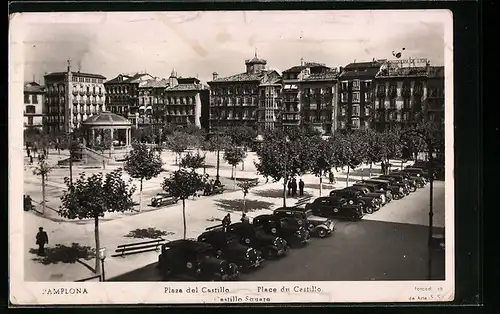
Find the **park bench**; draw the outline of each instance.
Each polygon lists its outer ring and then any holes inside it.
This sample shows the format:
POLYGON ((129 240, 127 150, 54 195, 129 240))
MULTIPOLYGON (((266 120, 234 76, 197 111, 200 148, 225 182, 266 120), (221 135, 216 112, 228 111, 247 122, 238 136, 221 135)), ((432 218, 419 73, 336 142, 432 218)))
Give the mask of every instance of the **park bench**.
POLYGON ((165 243, 165 239, 161 238, 158 239, 146 241, 127 244, 118 245, 115 251, 116 254, 112 255, 112 257, 124 257, 127 255, 142 253, 153 251, 158 251, 161 247, 161 245, 165 243))

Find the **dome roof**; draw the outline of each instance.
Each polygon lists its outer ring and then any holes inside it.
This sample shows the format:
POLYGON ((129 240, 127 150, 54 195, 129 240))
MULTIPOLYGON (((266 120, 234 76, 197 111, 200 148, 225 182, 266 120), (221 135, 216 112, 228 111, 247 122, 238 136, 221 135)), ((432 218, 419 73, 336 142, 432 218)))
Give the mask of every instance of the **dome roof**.
POLYGON ((82 126, 131 126, 131 122, 126 118, 116 114, 109 112, 102 112, 92 116, 82 122, 82 126))

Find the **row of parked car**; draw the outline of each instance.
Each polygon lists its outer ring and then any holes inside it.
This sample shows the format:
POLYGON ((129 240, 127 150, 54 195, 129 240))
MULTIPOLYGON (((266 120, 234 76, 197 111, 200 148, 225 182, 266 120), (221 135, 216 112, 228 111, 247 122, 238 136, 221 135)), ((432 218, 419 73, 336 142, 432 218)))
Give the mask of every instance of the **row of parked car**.
POLYGON ((278 208, 271 214, 256 216, 252 222, 240 222, 224 226, 220 225, 209 228, 195 239, 181 240, 176 240, 163 245, 158 264, 163 280, 234 280, 238 278, 241 272, 247 272, 260 267, 263 262, 286 256, 291 247, 300 248, 307 244, 312 236, 324 238, 333 233, 335 229, 335 222, 328 218, 316 216, 304 208, 278 208))
POLYGON ((277 259, 286 255, 291 247, 301 247, 310 241, 311 236, 321 238, 331 235, 336 229, 333 218, 343 218, 355 220, 362 219, 365 214, 372 213, 391 201, 400 199, 424 186, 431 179, 424 167, 408 167, 403 170, 356 182, 353 186, 338 190, 333 190, 327 197, 320 197, 302 207, 283 207, 275 209, 272 214, 256 216, 252 222, 239 222, 224 226, 220 225, 209 228, 195 239, 177 240, 163 244, 159 258, 158 267, 164 280, 236 280, 242 272, 258 268, 267 260, 277 259))

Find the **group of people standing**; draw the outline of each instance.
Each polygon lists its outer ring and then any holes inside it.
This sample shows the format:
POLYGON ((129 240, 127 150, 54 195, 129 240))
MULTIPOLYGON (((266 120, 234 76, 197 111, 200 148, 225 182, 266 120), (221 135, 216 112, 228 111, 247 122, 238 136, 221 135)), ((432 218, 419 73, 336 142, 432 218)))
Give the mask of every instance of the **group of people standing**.
POLYGON ((26 148, 28 159, 29 157, 29 164, 32 165, 35 154, 37 155, 38 159, 39 162, 44 159, 48 154, 48 150, 47 148, 43 148, 41 152, 39 152, 37 147, 35 146, 34 146, 30 148, 28 145, 26 148))
POLYGON ((297 186, 299 189, 299 195, 303 197, 304 193, 305 184, 301 178, 298 183, 298 185, 295 178, 293 178, 289 180, 287 185, 288 189, 288 196, 292 196, 293 197, 297 196, 297 186))

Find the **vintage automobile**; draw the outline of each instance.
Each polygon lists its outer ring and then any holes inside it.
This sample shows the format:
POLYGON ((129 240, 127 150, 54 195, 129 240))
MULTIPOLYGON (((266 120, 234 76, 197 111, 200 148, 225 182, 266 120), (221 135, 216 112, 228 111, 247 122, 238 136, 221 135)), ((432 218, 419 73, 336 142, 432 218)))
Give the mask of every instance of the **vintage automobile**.
MULTIPOLYGON (((432 178, 437 179, 438 177, 442 177, 444 176, 445 168, 443 163, 436 160, 433 160, 432 165, 434 177, 432 178)), ((414 168, 419 168, 424 170, 429 171, 430 161, 417 160, 411 167, 414 168)))
POLYGON ((402 171, 418 177, 423 177, 426 181, 426 182, 430 180, 428 171, 420 168, 413 168, 410 166, 406 166, 402 171))
POLYGON ((424 177, 419 176, 411 174, 406 172, 398 171, 393 171, 395 172, 391 172, 390 175, 398 175, 402 176, 408 180, 414 180, 417 188, 423 188, 427 182, 424 177))
POLYGON ((346 188, 344 189, 347 189, 359 191, 365 196, 376 197, 380 198, 381 207, 382 206, 383 206, 390 202, 392 199, 386 195, 391 193, 389 192, 391 191, 381 191, 371 192, 369 188, 365 186, 353 185, 346 188))
POLYGON ((225 259, 217 257, 212 246, 206 243, 190 240, 175 240, 162 245, 161 252, 159 256, 159 269, 164 280, 170 280, 176 278, 199 281, 208 280, 212 281, 216 280, 220 280, 224 281, 237 279, 239 276, 239 269, 237 265, 225 259))
POLYGON ((412 187, 411 188, 408 182, 400 182, 393 178, 385 178, 375 177, 370 180, 378 181, 386 183, 388 183, 390 187, 396 186, 397 187, 402 187, 405 195, 409 195, 412 192, 416 191, 416 186, 414 191, 412 187))
POLYGON ((361 191, 357 191, 350 189, 341 189, 335 190, 330 191, 329 196, 336 196, 356 201, 362 205, 363 210, 368 213, 372 213, 374 211, 378 210, 381 206, 381 200, 379 196, 374 197, 372 196, 365 196, 361 191))
POLYGON ((375 190, 390 190, 393 197, 393 199, 398 200, 402 198, 407 195, 404 188, 400 186, 391 185, 388 181, 379 180, 371 179, 367 179, 369 180, 364 180, 356 182, 357 184, 361 183, 373 186, 375 190))
POLYGON ((238 237, 232 234, 225 232, 221 225, 214 228, 207 228, 207 231, 200 235, 197 240, 200 242, 204 242, 210 244, 214 249, 216 253, 216 257, 226 259, 230 262, 237 264, 241 270, 247 270, 261 266, 263 261, 262 252, 247 245, 240 244, 238 237))
POLYGON ((261 225, 257 225, 239 222, 238 223, 234 223, 228 226, 227 231, 228 233, 236 235, 240 243, 253 247, 261 251, 266 259, 274 259, 278 257, 286 255, 289 249, 289 246, 286 240, 280 237, 266 233, 264 227, 261 225))
POLYGON ((312 203, 307 203, 305 209, 311 210, 313 214, 318 216, 325 217, 340 218, 354 220, 354 221, 359 220, 363 218, 364 214, 363 208, 361 204, 341 197, 329 196, 316 198, 312 203))
POLYGON ((295 224, 306 226, 312 236, 313 235, 322 238, 332 234, 335 229, 335 224, 333 220, 323 217, 317 216, 313 214, 312 210, 308 209, 304 207, 300 207, 288 208, 282 207, 274 210, 273 214, 279 217, 284 218, 291 222, 295 222, 295 224))
POLYGON ((362 188, 365 193, 373 193, 380 194, 384 195, 386 199, 386 203, 388 203, 392 201, 393 200, 393 196, 391 191, 389 190, 378 189, 378 185, 365 183, 356 183, 351 186, 351 187, 362 188))
POLYGON ((165 193, 158 193, 156 196, 151 199, 151 206, 156 207, 160 207, 175 204, 178 202, 178 198, 171 196, 165 193))
POLYGON ((306 244, 310 239, 310 235, 308 230, 303 226, 289 222, 285 219, 274 215, 259 215, 253 219, 253 224, 257 226, 263 226, 266 233, 281 237, 281 238, 285 239, 290 246, 302 246, 306 244))
POLYGON ((378 176, 377 178, 378 178, 386 180, 391 180, 391 182, 403 183, 407 184, 410 190, 410 192, 414 192, 418 189, 417 188, 416 180, 409 178, 409 179, 401 175, 397 174, 389 173, 390 174, 378 176))
POLYGON ((225 186, 221 184, 207 184, 203 190, 203 196, 210 196, 223 193, 225 189, 225 186))

